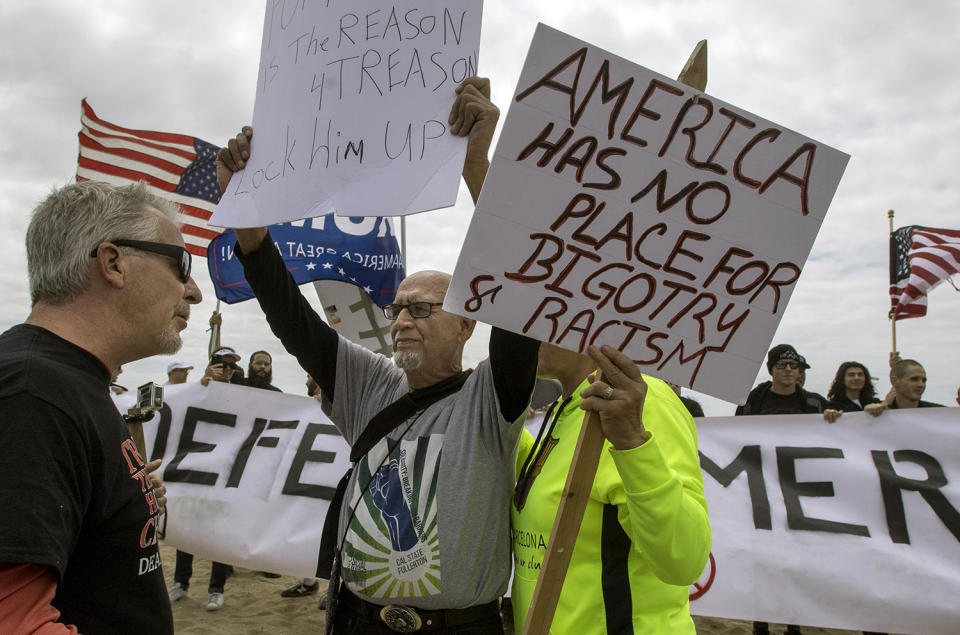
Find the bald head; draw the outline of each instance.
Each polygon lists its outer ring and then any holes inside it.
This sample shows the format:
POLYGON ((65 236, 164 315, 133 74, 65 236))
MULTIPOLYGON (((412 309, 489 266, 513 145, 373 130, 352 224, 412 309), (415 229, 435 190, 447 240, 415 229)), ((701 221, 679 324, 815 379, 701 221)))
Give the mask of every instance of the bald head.
POLYGON ((407 373, 408 383, 412 389, 429 386, 461 371, 463 346, 472 333, 475 325, 473 320, 449 313, 440 309, 452 278, 448 273, 436 271, 420 271, 406 277, 400 284, 393 304, 401 308, 391 323, 391 335, 393 340, 394 362, 407 373), (409 305, 419 304, 416 317, 409 311, 409 305))
POLYGON ((398 289, 398 293, 402 291, 416 286, 445 295, 449 287, 452 277, 450 274, 444 272, 432 270, 423 270, 409 275, 401 282, 398 289))

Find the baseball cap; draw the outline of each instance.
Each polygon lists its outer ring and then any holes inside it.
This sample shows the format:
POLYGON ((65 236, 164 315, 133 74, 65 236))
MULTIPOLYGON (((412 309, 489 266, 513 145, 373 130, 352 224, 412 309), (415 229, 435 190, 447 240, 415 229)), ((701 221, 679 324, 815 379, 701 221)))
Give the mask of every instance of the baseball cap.
POLYGON ((168 374, 174 370, 183 369, 189 370, 195 368, 192 366, 180 361, 175 361, 168 364, 167 369, 168 374))
POLYGON ((235 352, 232 348, 228 347, 222 347, 215 352, 214 355, 218 355, 225 358, 234 358, 234 362, 240 361, 241 356, 235 352))

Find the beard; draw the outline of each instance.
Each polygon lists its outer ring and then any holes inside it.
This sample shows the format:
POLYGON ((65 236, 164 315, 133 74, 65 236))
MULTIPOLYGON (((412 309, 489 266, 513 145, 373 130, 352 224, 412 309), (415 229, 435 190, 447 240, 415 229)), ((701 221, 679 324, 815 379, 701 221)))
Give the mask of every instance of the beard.
POLYGON ((248 384, 253 387, 265 388, 271 385, 272 379, 272 368, 270 371, 264 372, 248 369, 248 384))
POLYGON ((170 328, 162 332, 158 335, 156 340, 157 346, 157 350, 155 354, 173 354, 180 350, 182 344, 182 340, 178 331, 171 324, 170 328))
POLYGON ((419 352, 411 351, 399 351, 394 353, 393 360, 396 366, 402 370, 406 371, 415 370, 419 368, 422 362, 422 358, 419 352))
MULTIPOLYGON (((158 350, 154 354, 173 354, 180 350, 182 343, 180 332, 172 322, 167 329, 160 333, 157 337, 156 341, 158 350)), ((175 308, 174 316, 182 316, 188 320, 190 312, 190 305, 183 301, 175 308)))

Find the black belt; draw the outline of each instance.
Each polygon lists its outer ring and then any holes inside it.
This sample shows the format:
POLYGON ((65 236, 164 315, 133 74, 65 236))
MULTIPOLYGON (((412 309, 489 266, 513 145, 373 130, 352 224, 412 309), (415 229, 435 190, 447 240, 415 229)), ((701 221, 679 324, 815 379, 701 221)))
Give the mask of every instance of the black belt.
POLYGON ((454 627, 485 619, 499 616, 499 604, 496 600, 486 604, 459 609, 427 610, 399 605, 378 605, 364 600, 352 593, 343 586, 341 590, 336 609, 352 613, 358 617, 370 622, 380 623, 397 632, 410 632, 435 630, 447 627, 454 627))

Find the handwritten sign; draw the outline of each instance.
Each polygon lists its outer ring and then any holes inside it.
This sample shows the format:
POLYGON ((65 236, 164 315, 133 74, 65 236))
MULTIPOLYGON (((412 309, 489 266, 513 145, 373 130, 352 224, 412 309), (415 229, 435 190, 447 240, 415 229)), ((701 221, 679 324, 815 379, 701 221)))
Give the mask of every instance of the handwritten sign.
POLYGON ((591 344, 608 344, 626 352, 647 373, 731 401, 744 400, 784 312, 849 157, 840 152, 541 24, 537 29, 443 308, 573 350, 584 351, 591 344))
POLYGON ((266 11, 253 121, 255 133, 247 168, 235 174, 210 222, 219 226, 250 227, 333 213, 348 216, 402 215, 455 204, 466 145, 465 139, 449 135, 447 121, 459 82, 476 74, 483 0, 419 0, 384 4, 375 0, 337 1, 268 0, 266 11))

